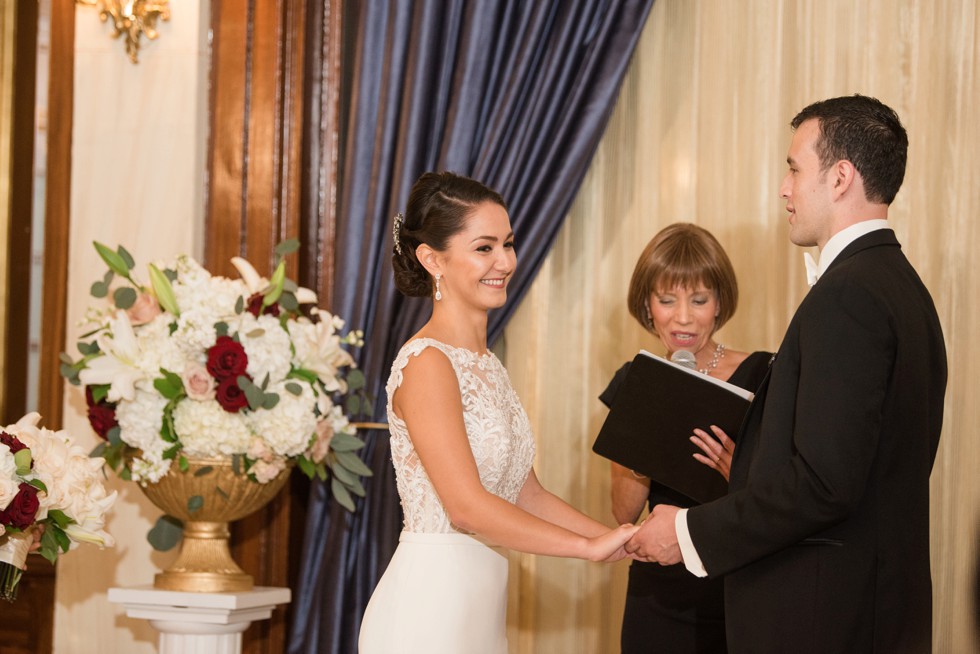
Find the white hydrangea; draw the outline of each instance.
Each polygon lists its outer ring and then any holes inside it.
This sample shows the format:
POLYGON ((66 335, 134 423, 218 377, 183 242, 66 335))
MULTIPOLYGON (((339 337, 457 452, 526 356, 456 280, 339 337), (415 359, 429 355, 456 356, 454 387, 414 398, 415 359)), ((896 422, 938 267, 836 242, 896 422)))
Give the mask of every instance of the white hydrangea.
POLYGON ((193 358, 213 345, 216 339, 215 324, 224 321, 235 315, 235 307, 240 298, 247 301, 247 290, 242 282, 221 277, 213 277, 191 257, 179 257, 175 265, 179 277, 171 284, 180 314, 176 321, 177 328, 172 337, 188 358, 193 358))
POLYGON ((174 426, 186 455, 207 457, 245 453, 252 435, 241 414, 226 412, 216 400, 196 401, 185 399, 177 404, 173 412, 174 426))
POLYGON ((143 452, 143 456, 139 458, 135 458, 131 463, 131 475, 133 480, 143 485, 158 482, 169 471, 172 461, 163 459, 161 452, 143 452))
POLYGON ((140 355, 138 362, 139 367, 151 380, 159 377, 161 368, 178 373, 184 369, 187 363, 187 356, 181 347, 181 340, 169 337, 170 324, 174 318, 169 314, 163 313, 156 317, 152 321, 140 327, 136 334, 140 355))
POLYGON ((167 444, 160 436, 160 430, 162 426, 163 411, 168 401, 152 388, 145 389, 138 386, 135 392, 133 400, 120 402, 116 409, 116 417, 119 424, 121 439, 128 444, 143 451, 145 457, 151 453, 160 454, 165 450, 167 444))
POLYGON ((263 439, 271 450, 281 457, 294 457, 304 452, 316 428, 316 418, 314 411, 316 400, 315 393, 310 385, 297 379, 270 385, 266 392, 279 394, 279 402, 270 410, 260 410, 249 413, 247 417, 252 432, 263 439), (301 395, 295 395, 285 388, 287 384, 294 384, 302 389, 301 395))
POLYGON ((248 360, 247 372, 257 384, 262 384, 268 374, 270 384, 275 384, 285 379, 291 368, 291 345, 290 334, 282 328, 278 318, 264 314, 257 318, 247 312, 242 315, 237 328, 240 343, 244 347, 248 360))

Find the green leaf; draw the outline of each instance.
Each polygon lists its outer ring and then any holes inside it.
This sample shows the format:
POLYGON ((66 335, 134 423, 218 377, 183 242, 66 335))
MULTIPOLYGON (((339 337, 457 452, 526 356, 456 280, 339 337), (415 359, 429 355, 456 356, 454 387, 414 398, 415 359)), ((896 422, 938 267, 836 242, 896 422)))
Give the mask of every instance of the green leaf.
POLYGON ((173 289, 170 281, 155 265, 149 264, 149 272, 151 284, 160 306, 173 315, 178 316, 180 315, 173 289))
POLYGON ((215 331, 217 336, 228 336, 229 327, 227 323, 223 322, 219 322, 214 324, 215 331))
POLYGON ((100 281, 92 283, 90 289, 90 293, 93 297, 98 298, 105 298, 108 294, 109 290, 107 285, 100 281))
POLYGON ((350 370, 347 375, 346 378, 349 392, 353 392, 365 387, 365 376, 361 370, 356 368, 350 370))
POLYGON ((209 474, 213 472, 213 466, 203 466, 193 473, 195 477, 200 477, 209 474))
POLYGON ((183 525, 181 521, 169 515, 162 515, 156 522, 147 535, 147 540, 154 549, 158 551, 168 551, 177 545, 182 538, 183 534, 183 525))
POLYGON ((366 497, 366 491, 363 486, 360 480, 354 480, 353 484, 348 484, 347 487, 350 492, 360 497, 366 497))
POLYGON ((180 444, 175 444, 171 446, 171 447, 164 451, 161 457, 164 460, 174 460, 177 456, 180 451, 180 444))
POLYGON ((265 393, 262 404, 262 408, 269 410, 273 409, 278 403, 280 398, 278 394, 272 393, 265 393))
POLYGON ((337 452, 352 451, 360 449, 365 446, 364 442, 359 438, 350 434, 339 432, 338 431, 330 442, 330 448, 337 452))
POLYGON ((189 468, 189 462, 186 456, 180 455, 177 462, 180 470, 186 473, 189 468))
POLYGON ((62 510, 52 509, 48 513, 48 517, 52 519, 57 525, 59 527, 63 529, 69 525, 75 522, 73 519, 66 515, 62 510))
POLYGON ((334 477, 331 481, 331 488, 334 499, 342 506, 350 512, 355 512, 355 506, 352 498, 347 488, 334 477))
POLYGON ((300 379, 306 381, 311 385, 315 384, 318 378, 314 372, 305 369, 293 368, 286 377, 300 379))
POLYGON ((232 469, 235 475, 241 475, 241 463, 242 455, 238 454, 234 454, 232 457, 232 469))
POLYGON ((301 242, 297 239, 287 239, 276 245, 274 252, 279 257, 283 257, 298 251, 301 242))
POLYGON ((348 415, 358 415, 361 411, 361 400, 359 396, 355 395, 351 395, 346 398, 345 409, 348 415))
POLYGON ((297 464, 300 469, 308 478, 312 479, 315 473, 315 465, 308 459, 304 456, 300 456, 297 460, 297 464))
POLYGON ((299 304, 294 293, 289 291, 284 290, 279 299, 279 304, 286 312, 297 312, 299 309, 299 304))
POLYGON ((285 275, 285 261, 280 261, 271 278, 268 290, 264 294, 262 303, 263 307, 271 306, 278 300, 282 292, 285 275))
POLYGON ((63 363, 70 365, 74 365, 74 362, 71 357, 71 356, 64 352, 59 353, 59 360, 63 363))
POLYGON ((245 301, 244 297, 239 296, 236 302, 234 311, 236 315, 243 313, 245 305, 244 303, 245 301))
POLYGON ((193 495, 188 499, 187 506, 189 512, 193 513, 199 510, 203 507, 204 503, 204 498, 200 495, 193 495))
POLYGON ((136 290, 130 287, 120 287, 113 293, 113 297, 115 305, 118 309, 125 310, 131 308, 135 303, 137 299, 137 295, 136 290))
POLYGON ((121 439, 121 428, 117 425, 109 429, 106 436, 109 443, 114 446, 121 446, 123 443, 121 439))
POLYGON ((169 268, 162 270, 167 279, 171 282, 177 281, 178 275, 176 270, 169 268))
POLYGON ((352 485, 357 479, 356 475, 339 465, 335 465, 332 469, 334 476, 347 486, 352 485))
POLYGON ((98 254, 114 273, 124 277, 129 277, 130 269, 124 258, 104 245, 98 242, 93 242, 95 248, 98 254))
POLYGON ((299 396, 302 394, 303 388, 298 384, 291 382, 287 382, 284 386, 286 390, 295 396, 299 396))
POLYGON ((107 448, 109 444, 106 442, 101 442, 89 453, 89 457, 92 458, 104 457, 104 453, 107 448))
POLYGON ((373 476, 372 472, 357 455, 350 452, 336 452, 337 461, 346 469, 356 474, 363 476, 373 476))
POLYGON ((261 389, 253 383, 244 375, 240 375, 236 380, 239 387, 244 393, 250 409, 256 411, 262 407, 265 395, 261 389))
POLYGON ((46 493, 48 490, 45 484, 39 479, 34 479, 26 482, 31 486, 37 489, 46 493))
POLYGON ((98 385, 94 385, 90 386, 93 402, 99 403, 106 398, 111 387, 109 384, 102 384, 98 385))
POLYGON ((120 244, 117 249, 118 254, 123 260, 127 266, 130 270, 135 267, 135 262, 133 258, 127 250, 120 244))

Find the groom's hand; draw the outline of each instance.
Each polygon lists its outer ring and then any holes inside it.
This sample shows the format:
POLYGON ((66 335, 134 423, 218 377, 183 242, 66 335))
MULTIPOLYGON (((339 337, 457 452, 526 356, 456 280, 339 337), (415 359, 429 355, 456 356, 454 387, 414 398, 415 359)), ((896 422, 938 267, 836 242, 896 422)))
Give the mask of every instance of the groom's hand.
POLYGON ((635 559, 667 565, 675 564, 682 561, 681 551, 677 540, 675 526, 675 517, 679 508, 671 505, 656 505, 648 518, 644 521, 639 530, 627 543, 625 548, 635 559))

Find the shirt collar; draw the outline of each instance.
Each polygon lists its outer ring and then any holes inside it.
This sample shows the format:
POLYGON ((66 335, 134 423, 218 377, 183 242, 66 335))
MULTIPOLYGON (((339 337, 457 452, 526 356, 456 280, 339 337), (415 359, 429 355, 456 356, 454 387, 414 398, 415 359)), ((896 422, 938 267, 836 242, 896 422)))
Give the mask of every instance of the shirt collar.
POLYGON ((811 287, 821 275, 822 276, 837 257, 850 243, 871 232, 888 228, 888 222, 884 219, 872 219, 856 223, 838 232, 830 238, 818 254, 818 258, 815 262, 810 252, 804 253, 804 260, 807 267, 808 282, 811 287))

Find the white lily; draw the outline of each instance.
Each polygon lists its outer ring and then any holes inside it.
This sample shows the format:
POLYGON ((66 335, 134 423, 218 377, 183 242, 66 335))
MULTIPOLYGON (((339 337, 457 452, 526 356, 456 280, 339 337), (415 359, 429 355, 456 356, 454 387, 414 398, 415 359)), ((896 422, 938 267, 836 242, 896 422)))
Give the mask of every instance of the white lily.
MULTIPOLYGON (((240 257, 232 257, 231 262, 238 272, 246 286, 250 294, 262 293, 266 290, 269 284, 269 280, 260 276, 253 266, 246 260, 240 257)), ((298 304, 316 304, 318 300, 315 292, 310 289, 303 287, 299 287, 295 294, 298 304)))
POLYGON ((134 385, 143 378, 144 372, 138 367, 139 347, 131 324, 125 313, 119 312, 110 321, 108 329, 98 336, 97 341, 103 355, 89 361, 86 368, 79 372, 79 379, 84 385, 103 384, 111 384, 107 397, 110 402, 117 402, 122 399, 131 401, 134 397, 134 385))

